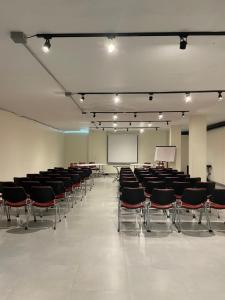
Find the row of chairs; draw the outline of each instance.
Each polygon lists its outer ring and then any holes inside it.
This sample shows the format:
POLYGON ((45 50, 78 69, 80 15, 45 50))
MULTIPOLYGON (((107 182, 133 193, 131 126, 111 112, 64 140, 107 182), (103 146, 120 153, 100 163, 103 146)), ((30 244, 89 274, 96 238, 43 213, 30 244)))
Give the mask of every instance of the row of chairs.
POLYGON ((188 176, 182 181, 166 181, 168 174, 175 173, 178 175, 176 170, 152 170, 141 169, 137 170, 133 173, 130 168, 121 168, 120 175, 118 210, 118 231, 120 231, 121 217, 121 213, 123 209, 128 210, 132 210, 136 213, 137 212, 143 216, 147 231, 151 231, 151 209, 159 209, 165 212, 166 217, 170 217, 170 212, 172 216, 172 221, 177 227, 179 233, 181 230, 181 223, 180 210, 185 209, 186 211, 193 210, 200 210, 199 220, 199 224, 201 223, 203 214, 205 215, 209 231, 212 231, 209 215, 209 210, 214 209, 218 210, 225 209, 225 190, 222 189, 218 190, 215 189, 215 183, 209 182, 201 182, 199 178, 191 178, 188 176), (151 178, 145 181, 144 178, 149 177, 149 173, 154 173, 155 178, 151 178), (164 180, 159 175, 166 174, 164 180), (139 176, 144 173, 148 175, 146 176, 139 176))
MULTIPOLYGON (((18 218, 21 208, 24 208, 26 218, 25 229, 28 229, 29 218, 32 213, 34 217, 34 221, 36 221, 36 215, 35 208, 43 209, 54 208, 55 210, 55 219, 53 227, 56 230, 57 216, 61 222, 61 216, 60 212, 61 208, 61 204, 66 203, 69 212, 70 206, 73 207, 75 202, 80 193, 80 200, 82 200, 87 191, 87 186, 89 185, 91 190, 94 183, 92 175, 92 170, 89 168, 70 168, 66 169, 62 168, 56 168, 45 171, 40 171, 39 174, 29 174, 25 177, 15 177, 13 182, 0 182, 0 191, 1 197, 0 204, 2 215, 6 214, 7 221, 11 221, 10 213, 12 208, 16 208, 16 215, 18 218)), ((66 214, 64 214, 65 218, 66 214)))

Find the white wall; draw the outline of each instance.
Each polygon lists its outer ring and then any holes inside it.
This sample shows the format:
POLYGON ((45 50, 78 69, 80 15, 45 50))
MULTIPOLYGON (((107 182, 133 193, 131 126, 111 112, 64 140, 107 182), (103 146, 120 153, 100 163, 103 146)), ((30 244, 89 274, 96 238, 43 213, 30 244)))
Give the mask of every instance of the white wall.
POLYGON ((45 126, 43 126, 37 123, 14 115, 8 112, 0 111, 0 181, 11 180, 17 176, 24 176, 28 173, 37 172, 51 167, 63 165, 64 159, 63 153, 64 151, 64 138, 62 134, 45 126))
MULTIPOLYGON (((107 163, 107 132, 93 130, 89 134, 85 135, 77 134, 71 134, 65 135, 65 166, 67 166, 72 162, 78 162, 82 160, 86 162, 93 161, 101 163, 107 163)), ((155 131, 151 130, 146 130, 143 134, 139 134, 138 145, 138 159, 139 163, 149 162, 154 162, 155 146, 160 145, 168 145, 168 131, 162 130, 155 131)), ((104 169, 108 172, 115 172, 114 168, 112 166, 108 166, 104 169)))

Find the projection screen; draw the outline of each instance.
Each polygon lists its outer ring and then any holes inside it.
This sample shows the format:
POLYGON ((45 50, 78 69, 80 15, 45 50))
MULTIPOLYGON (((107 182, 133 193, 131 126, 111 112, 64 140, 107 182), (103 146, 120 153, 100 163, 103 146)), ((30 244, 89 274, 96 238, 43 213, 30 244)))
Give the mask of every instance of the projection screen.
POLYGON ((138 135, 136 134, 108 134, 107 139, 107 160, 109 164, 126 164, 137 163, 138 159, 138 135))

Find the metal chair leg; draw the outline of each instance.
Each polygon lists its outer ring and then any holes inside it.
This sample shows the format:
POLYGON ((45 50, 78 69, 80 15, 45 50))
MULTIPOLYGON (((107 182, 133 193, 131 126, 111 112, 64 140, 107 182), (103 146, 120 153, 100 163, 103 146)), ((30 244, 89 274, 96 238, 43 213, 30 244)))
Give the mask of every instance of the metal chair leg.
POLYGON ((200 212, 198 224, 201 224, 202 219, 203 209, 201 209, 200 212))
POLYGON ((209 217, 208 208, 206 207, 204 207, 205 216, 206 216, 208 230, 209 232, 213 232, 211 226, 210 218, 209 217))
POLYGON ((148 204, 147 207, 147 211, 146 212, 147 216, 146 221, 147 223, 146 224, 147 232, 151 232, 151 228, 150 217, 150 204, 148 204))
POLYGON ((121 210, 120 201, 118 198, 118 227, 117 231, 120 232, 120 228, 121 216, 121 210))

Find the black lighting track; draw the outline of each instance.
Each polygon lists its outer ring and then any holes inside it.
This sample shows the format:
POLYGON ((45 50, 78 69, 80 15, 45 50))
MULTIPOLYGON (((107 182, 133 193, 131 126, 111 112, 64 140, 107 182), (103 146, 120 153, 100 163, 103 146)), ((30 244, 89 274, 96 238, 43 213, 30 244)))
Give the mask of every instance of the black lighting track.
POLYGON ((130 130, 135 129, 140 129, 138 130, 143 129, 160 129, 160 127, 111 127, 103 126, 101 127, 97 126, 95 127, 90 127, 90 129, 104 129, 102 128, 107 129, 113 129, 117 130, 124 129, 128 130, 126 129, 130 130))
POLYGON ((74 33, 40 33, 30 36, 26 38, 31 38, 36 36, 38 38, 50 39, 55 38, 93 38, 104 37, 108 38, 125 37, 175 37, 202 36, 225 36, 225 31, 178 31, 174 32, 104 32, 74 33))
POLYGON ((83 112, 83 114, 91 113, 89 114, 143 114, 150 113, 148 114, 161 113, 187 113, 190 111, 184 110, 159 110, 155 111, 99 111, 83 112))
POLYGON ((150 121, 152 120, 145 121, 139 120, 141 121, 128 120, 124 121, 118 120, 105 121, 101 120, 97 120, 95 121, 91 121, 92 124, 97 123, 115 123, 113 122, 120 123, 141 123, 139 122, 144 123, 168 123, 172 121, 170 120, 158 120, 150 121))
POLYGON ((66 91, 65 96, 76 95, 118 95, 144 95, 155 94, 153 95, 162 94, 177 94, 198 93, 214 93, 225 92, 225 89, 212 89, 210 90, 185 90, 179 91, 145 91, 121 92, 117 91, 113 92, 67 92, 66 91))

